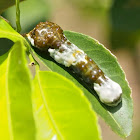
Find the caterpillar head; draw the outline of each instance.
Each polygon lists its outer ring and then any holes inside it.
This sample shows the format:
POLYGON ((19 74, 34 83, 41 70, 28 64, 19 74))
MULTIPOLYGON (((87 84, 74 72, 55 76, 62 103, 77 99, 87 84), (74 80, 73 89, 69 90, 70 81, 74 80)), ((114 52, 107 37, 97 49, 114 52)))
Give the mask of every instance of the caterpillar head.
POLYGON ((36 27, 27 34, 27 37, 33 46, 39 48, 41 50, 47 50, 49 48, 58 48, 62 45, 61 44, 67 40, 64 35, 63 32, 62 28, 58 25, 52 22, 48 22, 49 21, 45 22, 40 22, 40 23, 36 25, 36 27))

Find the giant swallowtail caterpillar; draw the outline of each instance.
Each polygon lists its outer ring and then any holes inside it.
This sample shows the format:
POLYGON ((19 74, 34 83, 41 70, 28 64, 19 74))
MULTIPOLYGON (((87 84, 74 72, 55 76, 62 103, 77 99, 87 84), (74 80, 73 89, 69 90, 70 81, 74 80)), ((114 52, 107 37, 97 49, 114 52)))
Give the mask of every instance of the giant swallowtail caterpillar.
POLYGON ((87 83, 92 84, 92 86, 98 95, 100 100, 105 104, 109 106, 116 106, 121 100, 122 90, 119 84, 113 81, 103 73, 103 72, 91 58, 82 50, 68 40, 63 33, 63 31, 60 26, 54 23, 50 22, 46 21, 48 22, 41 22, 32 30, 27 34, 27 37, 33 46, 38 48, 39 49, 44 51, 48 51, 51 57, 57 62, 68 67, 72 67, 73 71, 81 76, 82 79, 87 83))

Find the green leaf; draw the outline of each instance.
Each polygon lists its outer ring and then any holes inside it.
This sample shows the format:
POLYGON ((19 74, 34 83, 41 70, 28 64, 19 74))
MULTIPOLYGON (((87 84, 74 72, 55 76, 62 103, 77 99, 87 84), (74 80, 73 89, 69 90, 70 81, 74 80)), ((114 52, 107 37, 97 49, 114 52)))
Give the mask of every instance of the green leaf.
MULTIPOLYGON (((0 14, 6 9, 11 6, 15 4, 15 0, 0 0, 0 14)), ((24 0, 19 0, 22 1, 24 0)))
POLYGON ((29 47, 29 45, 26 40, 25 38, 24 38, 11 27, 9 23, 7 23, 1 16, 0 18, 0 38, 6 38, 14 42, 17 42, 18 41, 23 43, 27 46, 25 47, 29 47))
POLYGON ((100 139, 96 116, 92 109, 90 104, 84 95, 82 91, 78 88, 69 80, 68 80, 64 77, 56 73, 52 72, 48 72, 44 71, 44 72, 37 72, 38 80, 36 78, 34 82, 35 90, 33 96, 34 115, 37 126, 37 140, 56 139, 61 140, 59 139, 72 140, 80 140, 91 139, 98 140, 100 139))
POLYGON ((41 94, 39 84, 39 82, 36 76, 33 81, 34 89, 32 96, 33 108, 34 117, 36 126, 36 140, 44 140, 53 138, 53 136, 54 136, 56 132, 53 129, 53 127, 51 127, 50 120, 46 111, 45 105, 44 105, 41 94))
POLYGON ((27 67, 27 63, 25 55, 25 49, 24 45, 20 42, 16 42, 15 44, 10 51, 8 57, 8 61, 7 59, 7 53, 0 57, 1 64, 0 66, 0 70, 4 70, 0 76, 2 78, 0 84, 0 89, 2 89, 2 91, 0 94, 0 104, 1 106, 0 111, 2 115, 0 115, 0 139, 9 140, 9 139, 18 140, 34 140, 35 138, 35 127, 32 109, 32 105, 31 94, 32 90, 31 85, 31 79, 28 68, 27 67))
POLYGON ((2 56, 0 56, 0 139, 2 139, 9 140, 10 138, 10 137, 9 133, 6 132, 9 132, 8 123, 8 119, 7 115, 8 116, 7 112, 6 93, 6 75, 7 61, 8 53, 6 53, 2 56))
POLYGON ((123 90, 122 103, 115 107, 108 107, 101 103, 100 103, 94 90, 89 88, 87 84, 81 81, 77 75, 73 74, 69 68, 65 68, 65 67, 53 61, 53 59, 48 56, 44 51, 44 53, 37 50, 36 51, 38 54, 35 53, 38 57, 49 69, 58 73, 66 77, 74 82, 77 86, 81 88, 91 103, 93 108, 105 121, 105 122, 109 124, 113 131, 117 133, 122 137, 126 137, 131 134, 130 133, 132 130, 132 123, 133 109, 133 105, 132 100, 130 96, 131 91, 127 81, 126 81, 124 72, 122 70, 118 63, 116 58, 96 40, 85 35, 73 32, 67 31, 65 31, 65 34, 68 39, 73 43, 86 52, 97 64, 104 72, 106 75, 116 82, 119 83, 123 90))
POLYGON ((24 38, 11 27, 4 19, 0 17, 0 38, 7 38, 13 41, 14 42, 22 40, 24 40, 24 38))

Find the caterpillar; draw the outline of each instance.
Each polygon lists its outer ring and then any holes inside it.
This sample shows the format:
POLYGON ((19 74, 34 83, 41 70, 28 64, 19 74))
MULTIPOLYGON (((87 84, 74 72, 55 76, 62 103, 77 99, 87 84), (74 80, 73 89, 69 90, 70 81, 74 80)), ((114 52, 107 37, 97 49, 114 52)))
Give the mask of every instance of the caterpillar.
POLYGON ((84 81, 89 84, 93 86, 92 87, 96 92, 98 95, 101 102, 109 106, 117 106, 121 101, 122 90, 119 84, 113 81, 108 77, 104 74, 104 73, 92 59, 82 50, 68 40, 63 33, 63 31, 61 27, 55 23, 46 21, 47 22, 40 22, 40 23, 36 25, 36 27, 27 34, 26 34, 29 41, 31 42, 32 46, 36 47, 41 50, 44 51, 48 51, 51 57, 57 62, 65 66, 66 67, 71 67, 75 73, 79 74, 84 81))

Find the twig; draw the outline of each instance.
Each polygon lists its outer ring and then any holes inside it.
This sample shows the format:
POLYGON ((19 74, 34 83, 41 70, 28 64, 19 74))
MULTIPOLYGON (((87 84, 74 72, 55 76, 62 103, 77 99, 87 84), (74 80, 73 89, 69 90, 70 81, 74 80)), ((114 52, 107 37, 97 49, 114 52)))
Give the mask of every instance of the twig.
POLYGON ((16 4, 16 31, 19 32, 21 31, 20 18, 20 13, 19 4, 19 0, 15 0, 16 4))

